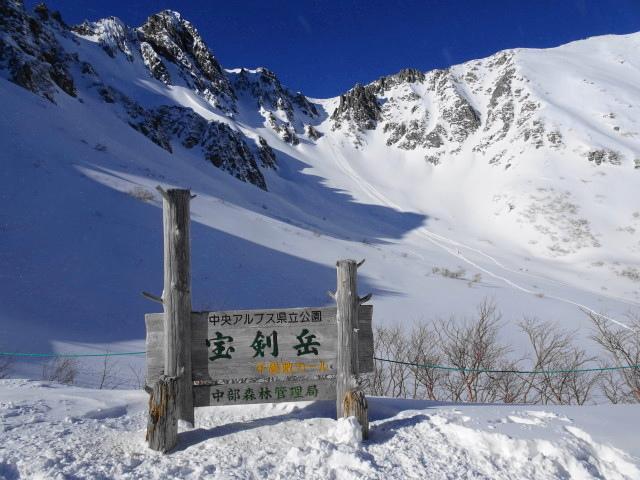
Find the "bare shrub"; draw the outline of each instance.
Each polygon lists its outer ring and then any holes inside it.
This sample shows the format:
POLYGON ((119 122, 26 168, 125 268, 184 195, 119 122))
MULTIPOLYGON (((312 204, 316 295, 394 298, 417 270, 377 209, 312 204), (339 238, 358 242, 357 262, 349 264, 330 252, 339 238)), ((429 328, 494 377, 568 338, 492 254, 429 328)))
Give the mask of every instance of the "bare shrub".
POLYGON ((150 191, 140 186, 136 186, 127 192, 131 197, 135 198, 144 202, 149 202, 154 200, 155 198, 154 194, 150 191))
POLYGON ((468 286, 471 287, 475 284, 480 282, 482 280, 482 276, 481 273, 476 273, 471 279, 468 283, 468 286))
POLYGON ((602 316, 589 312, 585 312, 590 318, 595 327, 595 332, 592 336, 593 340, 603 348, 607 355, 608 360, 621 369, 605 373, 602 385, 603 392, 612 403, 629 402, 640 403, 640 368, 634 368, 640 364, 640 316, 631 317, 631 330, 620 327, 614 327, 602 316))
POLYGON ((585 404, 605 397, 612 402, 640 402, 640 369, 634 366, 640 364, 640 316, 632 319, 632 329, 614 328, 601 316, 589 314, 596 328, 592 338, 607 352, 607 359, 598 359, 576 344, 577 332, 563 329, 554 323, 526 317, 519 325, 529 345, 529 352, 522 358, 514 357, 509 347, 500 341, 501 318, 493 301, 486 300, 478 306, 476 315, 462 323, 452 318, 447 321, 420 323, 405 333, 400 327, 376 328, 374 335, 375 356, 392 361, 375 361, 374 373, 368 377, 367 392, 374 395, 461 402, 490 402, 544 404, 585 404), (599 365, 603 367, 625 367, 619 370, 599 371, 588 370, 599 365))
MULTIPOLYGON (((409 369, 406 365, 399 363, 375 361, 374 370, 369 388, 370 394, 377 395, 406 398, 409 373, 409 369)), ((407 350, 406 338, 399 327, 393 327, 391 328, 376 328, 374 335, 374 348, 377 356, 387 359, 392 359, 401 361, 407 350)))
POLYGON ((8 378, 12 368, 14 362, 14 358, 10 356, 0 356, 0 379, 8 378))
POLYGON ((52 381, 64 384, 73 384, 78 374, 78 363, 75 359, 56 357, 43 365, 42 376, 43 380, 52 381))
POLYGON ((446 371, 431 366, 440 365, 442 360, 442 354, 439 347, 437 335, 426 325, 419 325, 412 330, 404 357, 407 363, 415 364, 409 366, 413 384, 412 393, 412 398, 426 398, 432 400, 437 400, 439 396, 439 388, 442 383, 443 379, 446 375, 446 371))
POLYGON ((576 336, 576 332, 562 330, 553 323, 541 321, 534 318, 526 318, 519 326, 526 335, 532 350, 532 369, 541 373, 523 375, 524 387, 521 400, 528 403, 555 404, 583 404, 591 398, 592 391, 599 379, 598 372, 576 372, 572 370, 583 369, 593 364, 596 358, 586 354, 585 350, 573 345, 572 339, 576 336))
POLYGON ((480 370, 490 370, 497 369, 504 362, 509 349, 498 342, 498 335, 501 317, 492 301, 486 300, 478 306, 476 317, 469 321, 458 323, 451 319, 436 328, 437 333, 444 360, 451 366, 457 368, 454 375, 450 375, 446 377, 445 387, 451 400, 475 402, 493 401, 495 397, 495 390, 490 376, 482 375, 480 370))
POLYGON ((132 375, 135 380, 134 383, 134 387, 138 389, 143 389, 146 383, 146 377, 144 372, 144 368, 140 367, 135 367, 129 363, 128 368, 132 375))
POLYGON ((453 271, 447 268, 433 267, 432 269, 432 273, 441 275, 446 278, 456 279, 460 279, 464 278, 466 272, 463 268, 459 268, 457 271, 453 271))
POLYGON ((113 360, 109 353, 111 352, 107 352, 102 361, 101 367, 98 373, 98 382, 97 389, 115 389, 122 386, 126 383, 126 379, 120 376, 120 368, 118 362, 113 360))

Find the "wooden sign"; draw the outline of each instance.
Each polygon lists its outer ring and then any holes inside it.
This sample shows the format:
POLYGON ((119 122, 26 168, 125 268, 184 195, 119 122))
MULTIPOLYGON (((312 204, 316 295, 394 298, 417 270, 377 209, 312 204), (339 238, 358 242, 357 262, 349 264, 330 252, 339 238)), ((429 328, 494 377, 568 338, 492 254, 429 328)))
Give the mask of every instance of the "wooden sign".
MULTIPOLYGON (((191 312, 191 361, 192 377, 194 381, 214 382, 218 380, 243 378, 247 379, 318 376, 336 373, 337 345, 336 307, 269 309, 214 312, 191 312)), ((147 383, 151 385, 162 373, 164 367, 163 348, 163 314, 147 314, 145 318, 147 329, 146 349, 147 353, 147 383)), ((372 305, 362 305, 359 309, 359 324, 358 335, 360 372, 365 373, 373 370, 373 356, 372 305)))
POLYGON ((164 285, 162 297, 143 292, 146 298, 162 303, 164 314, 146 314, 147 377, 145 389, 150 393, 146 438, 150 448, 163 452, 169 452, 178 442, 178 419, 194 425, 194 407, 222 405, 323 400, 335 400, 337 418, 355 416, 362 427, 363 439, 368 436, 368 407, 358 379, 359 374, 373 371, 372 305, 364 305, 371 297, 371 293, 360 298, 357 288, 357 270, 365 261, 343 260, 337 261, 336 292, 329 294, 336 300, 336 307, 246 310, 223 312, 192 312, 190 262, 190 230, 189 207, 192 196, 188 189, 171 189, 167 191, 157 186, 163 198, 164 285))
POLYGON ((193 387, 195 407, 268 403, 326 400, 334 400, 336 396, 336 384, 335 379, 330 379, 273 381, 244 383, 234 383, 219 385, 206 385, 193 387))

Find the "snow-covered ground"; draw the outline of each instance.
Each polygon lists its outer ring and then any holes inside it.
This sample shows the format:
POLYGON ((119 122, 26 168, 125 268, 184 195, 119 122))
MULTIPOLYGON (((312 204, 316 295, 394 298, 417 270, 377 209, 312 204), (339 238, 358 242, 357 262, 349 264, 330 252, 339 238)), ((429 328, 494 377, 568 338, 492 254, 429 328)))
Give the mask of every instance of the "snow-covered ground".
POLYGON ((92 478, 97 479, 231 478, 334 479, 544 479, 640 479, 640 441, 637 434, 640 412, 633 406, 550 407, 501 405, 449 405, 430 402, 370 397, 371 438, 361 443, 352 419, 334 420, 335 408, 332 402, 269 404, 232 407, 196 408, 196 428, 180 431, 178 448, 166 456, 149 450, 145 443, 147 394, 143 392, 93 390, 25 380, 0 380, 0 480, 92 478))

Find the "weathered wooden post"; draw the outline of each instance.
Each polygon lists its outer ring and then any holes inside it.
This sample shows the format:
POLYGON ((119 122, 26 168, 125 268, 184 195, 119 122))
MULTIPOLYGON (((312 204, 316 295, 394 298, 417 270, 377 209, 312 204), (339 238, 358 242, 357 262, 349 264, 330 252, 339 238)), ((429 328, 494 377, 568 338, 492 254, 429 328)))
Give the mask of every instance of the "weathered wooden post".
POLYGON ((147 439, 151 448, 165 452, 174 447, 177 439, 177 420, 181 419, 193 425, 194 421, 191 362, 191 298, 190 255, 190 220, 189 207, 191 195, 189 190, 179 189, 170 189, 166 191, 158 187, 163 199, 164 265, 164 287, 162 298, 164 309, 164 376, 153 386, 149 406, 149 421, 147 431, 147 439))
POLYGON ((338 345, 337 362, 337 398, 336 402, 337 418, 355 416, 361 425, 364 439, 368 438, 368 409, 366 399, 358 384, 359 365, 358 344, 358 312, 361 301, 367 301, 370 295, 360 300, 357 293, 357 269, 362 263, 358 264, 353 260, 342 260, 337 262, 337 288, 335 296, 337 308, 338 345))
POLYGON ((150 448, 165 453, 172 449, 177 444, 177 438, 178 428, 177 423, 178 417, 177 406, 178 384, 176 377, 161 376, 153 385, 150 395, 146 439, 150 448))

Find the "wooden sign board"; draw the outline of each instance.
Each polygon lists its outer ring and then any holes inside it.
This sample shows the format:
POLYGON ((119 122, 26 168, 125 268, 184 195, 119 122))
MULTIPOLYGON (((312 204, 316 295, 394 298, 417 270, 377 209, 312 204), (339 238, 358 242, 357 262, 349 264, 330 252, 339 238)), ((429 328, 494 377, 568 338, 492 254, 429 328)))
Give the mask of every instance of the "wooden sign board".
POLYGON ((325 400, 336 400, 336 383, 334 379, 316 379, 314 380, 296 380, 240 383, 218 385, 194 386, 194 407, 231 405, 306 401, 325 400))
MULTIPOLYGON (((222 312, 193 312, 191 316, 191 336, 192 380, 212 382, 219 380, 245 378, 249 379, 316 376, 336 373, 337 345, 336 307, 312 308, 245 310, 222 312)), ((163 330, 164 314, 147 314, 145 318, 147 329, 147 384, 153 384, 161 374, 164 366, 163 349, 164 335, 163 330)), ((359 324, 358 335, 360 372, 365 373, 373 370, 373 358, 372 305, 361 305, 359 309, 359 324)))

